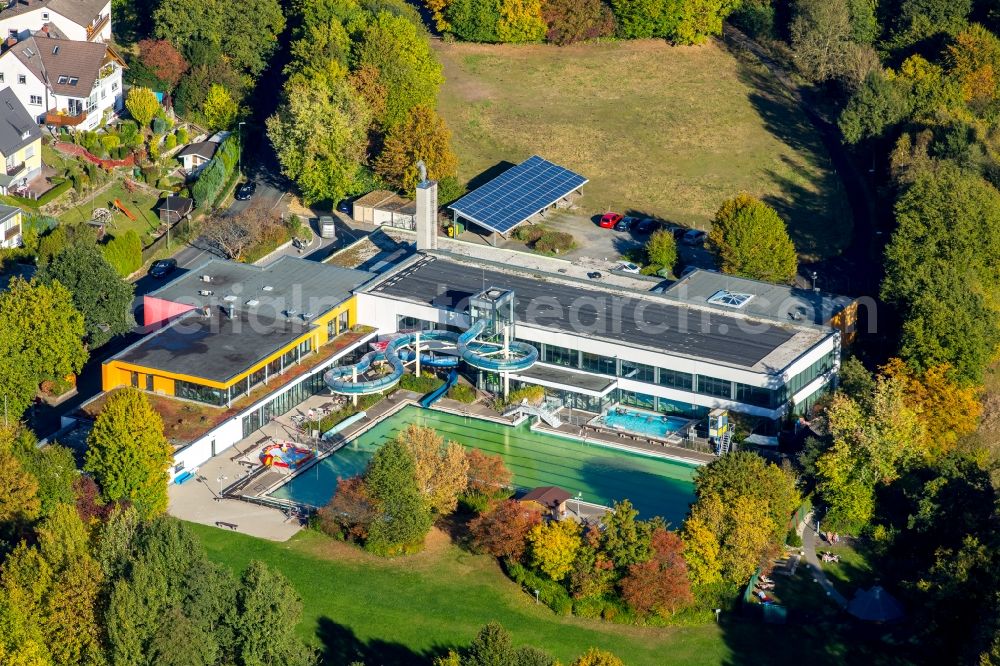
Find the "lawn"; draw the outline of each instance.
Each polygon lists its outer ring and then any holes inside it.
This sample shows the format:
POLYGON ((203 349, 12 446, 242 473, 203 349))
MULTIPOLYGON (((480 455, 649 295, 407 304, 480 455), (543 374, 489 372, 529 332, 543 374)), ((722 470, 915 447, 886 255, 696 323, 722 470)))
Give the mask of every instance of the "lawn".
POLYGON ((839 561, 822 563, 823 570, 837 589, 849 599, 853 597, 858 588, 868 589, 877 581, 877 572, 873 569, 862 543, 851 545, 844 543, 833 546, 821 545, 818 550, 831 552, 839 557, 839 561))
POLYGON ((896 655, 883 655, 852 644, 854 632, 815 623, 802 627, 766 625, 725 612, 721 625, 658 629, 617 625, 594 620, 558 616, 537 604, 504 576, 492 558, 471 554, 455 546, 441 532, 433 531, 424 552, 404 559, 384 560, 309 530, 284 543, 277 543, 191 523, 212 559, 239 572, 253 559, 261 560, 287 575, 305 603, 300 633, 320 650, 328 666, 342 666, 358 658, 371 666, 411 666, 430 663, 434 657, 452 647, 467 645, 484 622, 499 620, 511 633, 515 643, 541 645, 567 664, 592 645, 613 651, 631 666, 655 666, 715 664, 800 664, 804 658, 812 664, 899 663, 896 655))
POLYGON ((767 200, 785 217, 800 253, 815 257, 835 255, 849 243, 852 222, 841 184, 819 138, 804 115, 757 62, 716 42, 697 47, 674 47, 652 40, 568 46, 441 44, 437 48, 447 78, 440 97, 440 110, 453 132, 453 143, 460 161, 459 178, 477 184, 504 162, 517 163, 535 153, 589 177, 581 204, 588 215, 611 209, 655 216, 704 229, 722 201, 744 189, 767 200))
POLYGON ((90 221, 94 209, 103 207, 110 208, 113 213, 113 223, 107 231, 113 235, 123 233, 130 229, 135 230, 146 245, 154 239, 159 225, 158 213, 155 207, 160 197, 140 188, 130 194, 119 180, 91 199, 79 202, 64 212, 59 217, 60 222, 70 224, 90 221), (123 213, 112 207, 111 204, 117 198, 137 219, 132 221, 123 213))

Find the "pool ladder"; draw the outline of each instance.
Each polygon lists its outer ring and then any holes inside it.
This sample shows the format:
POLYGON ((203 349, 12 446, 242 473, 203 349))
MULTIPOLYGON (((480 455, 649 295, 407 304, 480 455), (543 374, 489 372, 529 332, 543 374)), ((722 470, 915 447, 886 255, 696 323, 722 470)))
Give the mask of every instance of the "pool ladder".
POLYGON ((727 430, 723 435, 719 442, 718 451, 718 455, 721 456, 726 454, 730 452, 731 448, 732 432, 731 430, 727 430))

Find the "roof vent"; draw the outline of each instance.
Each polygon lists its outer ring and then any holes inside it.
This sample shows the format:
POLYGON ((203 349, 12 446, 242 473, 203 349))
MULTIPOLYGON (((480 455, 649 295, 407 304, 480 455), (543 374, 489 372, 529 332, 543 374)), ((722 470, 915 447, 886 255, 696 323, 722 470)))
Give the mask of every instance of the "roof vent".
POLYGON ((255 307, 259 305, 259 301, 256 299, 251 299, 247 301, 246 301, 245 305, 248 307, 255 307))
POLYGON ((57 45, 53 47, 52 52, 53 55, 58 55, 59 49, 60 48, 59 45, 57 45))
POLYGON ((199 295, 204 297, 211 296, 212 296, 214 292, 210 290, 199 290, 199 295))
POLYGON ((314 318, 315 314, 312 312, 306 312, 301 315, 301 316, 304 321, 309 321, 309 320, 314 318))
POLYGON ((234 295, 226 295, 223 300, 227 302, 235 302, 238 298, 234 295))
POLYGON ((293 309, 288 309, 284 311, 285 316, 289 318, 294 317, 297 313, 297 311, 293 309))
POLYGON ((201 281, 208 283, 210 283, 212 280, 211 276, 207 274, 205 274, 201 276, 201 281))
POLYGON ((273 286, 269 285, 266 285, 262 287, 262 290, 266 292, 272 292, 273 290, 273 286))

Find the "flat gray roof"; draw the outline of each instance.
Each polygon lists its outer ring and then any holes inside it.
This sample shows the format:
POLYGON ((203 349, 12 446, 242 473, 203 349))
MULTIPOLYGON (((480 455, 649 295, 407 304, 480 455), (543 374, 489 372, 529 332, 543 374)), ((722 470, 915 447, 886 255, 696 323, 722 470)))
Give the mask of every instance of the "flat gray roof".
POLYGON ((232 320, 218 309, 213 309, 208 317, 197 311, 188 312, 160 331, 149 335, 114 357, 117 360, 171 373, 188 375, 222 383, 227 382, 306 333, 312 326, 297 320, 264 316, 251 312, 238 312, 232 320))
POLYGON ((788 325, 737 315, 727 315, 708 308, 697 308, 636 292, 603 290, 582 281, 577 283, 540 273, 495 270, 425 254, 370 288, 369 292, 466 313, 470 297, 488 287, 511 289, 516 292, 515 316, 519 324, 581 335, 641 348, 729 365, 757 372, 778 372, 830 333, 819 329, 788 325))
POLYGON ((348 299, 354 290, 376 275, 370 272, 315 262, 300 258, 286 255, 263 267, 214 258, 148 295, 163 300, 195 306, 227 307, 231 304, 235 310, 248 311, 275 318, 288 316, 301 317, 309 312, 313 319, 348 299))
POLYGON ((775 284, 707 271, 697 270, 672 285, 662 294, 667 297, 724 311, 737 311, 795 323, 807 323, 823 325, 853 302, 853 298, 786 285, 775 284), (721 292, 750 295, 749 299, 740 308, 733 308, 711 300, 721 292))
POLYGON ((617 382, 609 377, 589 373, 575 372, 548 365, 536 364, 527 370, 517 373, 518 377, 538 380, 580 388, 595 393, 604 393, 610 390, 617 382))

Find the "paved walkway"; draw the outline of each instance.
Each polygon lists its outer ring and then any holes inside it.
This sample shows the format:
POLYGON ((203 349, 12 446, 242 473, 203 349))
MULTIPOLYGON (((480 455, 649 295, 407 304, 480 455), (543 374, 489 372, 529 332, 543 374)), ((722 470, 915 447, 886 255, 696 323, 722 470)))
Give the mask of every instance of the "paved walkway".
POLYGON ((842 608, 846 608, 848 604, 847 600, 831 583, 824 572, 817 556, 815 546, 817 538, 811 513, 806 518, 802 536, 806 563, 815 579, 824 589, 829 597, 842 608))

